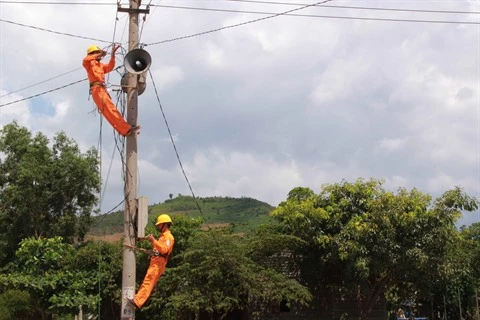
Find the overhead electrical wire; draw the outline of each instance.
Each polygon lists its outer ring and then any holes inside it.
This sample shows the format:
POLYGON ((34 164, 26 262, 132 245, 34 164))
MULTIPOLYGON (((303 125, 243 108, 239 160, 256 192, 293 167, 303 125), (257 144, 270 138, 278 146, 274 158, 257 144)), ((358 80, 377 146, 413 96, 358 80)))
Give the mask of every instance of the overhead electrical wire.
MULTIPOLYGON (((258 11, 253 11, 230 9, 208 8, 185 6, 156 5, 155 5, 151 5, 153 6, 176 9, 207 11, 219 12, 242 13, 247 14, 270 15, 281 15, 288 16, 307 17, 316 18, 339 19, 357 20, 378 21, 403 22, 422 23, 452 24, 461 24, 480 25, 480 21, 463 21, 441 20, 406 19, 392 18, 361 17, 330 15, 304 14, 281 13, 277 14, 272 12, 258 11)), ((220 30, 258 21, 258 19, 234 25, 224 27, 220 30)), ((219 30, 212 30, 209 32, 219 31, 219 30)), ((200 34, 209 33, 208 31, 200 34)), ((306 7, 302 7, 297 9, 302 9, 306 7)), ((312 7, 316 5, 308 5, 312 7)))
MULTIPOLYGON (((359 17, 333 16, 306 14, 292 14, 290 12, 310 7, 317 7, 351 9, 375 10, 394 11, 420 12, 439 13, 445 13, 480 14, 480 12, 430 10, 368 7, 327 5, 325 3, 331 0, 313 4, 305 4, 295 3, 252 0, 224 0, 222 1, 283 5, 293 5, 297 6, 302 5, 302 7, 280 13, 253 11, 207 8, 180 6, 174 6, 155 4, 151 4, 152 0, 150 0, 149 5, 155 8, 159 7, 180 9, 226 12, 269 15, 273 16, 240 23, 194 34, 165 40, 148 44, 145 45, 152 45, 171 42, 210 33, 267 19, 281 15, 291 16, 329 18, 360 20, 387 21, 412 22, 433 23, 468 24, 475 24, 479 26, 480 22, 470 21, 448 21, 428 20, 406 19, 377 18, 359 17)), ((44 28, 24 24, 0 18, 0 22, 3 22, 53 33, 74 37, 108 43, 109 41, 60 32, 44 28)), ((0 3, 21 3, 44 4, 75 4, 108 5, 117 5, 120 3, 103 3, 81 2, 60 2, 20 1, 12 1, 0 0, 0 3)), ((0 98, 43 83, 77 70, 82 68, 78 68, 73 70, 37 83, 2 95, 0 98)), ((115 22, 114 37, 115 39, 116 26, 118 19, 118 14, 115 22)))
POLYGON ((33 84, 27 86, 7 93, 0 96, 0 98, 13 94, 26 89, 42 84, 60 77, 81 69, 82 69, 82 67, 78 67, 80 68, 77 68, 61 74, 47 79, 33 84))
MULTIPOLYGON (((155 93, 158 104, 168 132, 172 145, 180 167, 187 184, 189 188, 198 210, 203 217, 203 212, 189 180, 187 175, 185 171, 177 148, 174 139, 168 122, 161 103, 155 82, 152 74, 150 70, 148 70, 152 83, 155 93)), ((210 227, 208 223, 206 223, 208 229, 210 230, 210 227)))
MULTIPOLYGON (((390 11, 411 12, 434 13, 462 14, 480 14, 480 12, 476 11, 462 11, 440 10, 414 9, 394 8, 369 7, 352 6, 334 5, 318 5, 318 7, 327 8, 355 9, 362 10, 369 10, 390 11)), ((235 2, 239 2, 260 4, 279 5, 301 6, 308 5, 303 3, 281 2, 268 1, 246 0, 224 0, 222 1, 235 2)))
MULTIPOLYGON (((245 13, 268 14, 270 16, 262 18, 246 21, 236 24, 226 26, 214 29, 192 34, 173 38, 155 42, 144 45, 146 46, 157 45, 190 38, 220 31, 227 29, 236 27, 264 20, 282 15, 289 16, 293 15, 300 16, 310 17, 329 18, 341 19, 358 20, 381 21, 409 22, 426 23, 435 23, 458 24, 471 24, 480 25, 480 22, 473 22, 469 21, 465 22, 453 21, 425 20, 396 19, 378 18, 347 17, 335 16, 315 15, 293 14, 288 13, 294 11, 306 8, 304 7, 299 8, 282 13, 272 14, 274 13, 258 12, 241 12, 245 13)), ((239 12, 241 11, 235 10, 236 11, 231 10, 211 9, 188 7, 179 7, 167 6, 169 7, 181 9, 190 9, 199 10, 216 11, 239 12)), ((310 6, 317 5, 315 4, 310 6)))
MULTIPOLYGON (((115 147, 113 150, 103 190, 103 193, 101 190, 100 201, 100 212, 101 210, 101 204, 105 195, 114 157, 116 150, 119 153, 123 168, 125 165, 124 152, 125 140, 119 141, 120 139, 116 136, 114 130, 115 142, 115 147)), ((117 96, 116 108, 120 110, 124 117, 125 107, 125 99, 121 88, 117 96), (118 105, 120 102, 120 109, 118 105)), ((112 39, 112 43, 115 43, 117 25, 119 20, 117 10, 115 17, 115 21, 112 39)), ((124 195, 123 199, 114 207, 108 211, 105 215, 109 214, 118 208, 127 199, 127 195, 124 195)), ((119 66, 113 70, 116 71, 122 75, 122 73, 118 70, 124 67, 123 66, 119 66)), ((120 54, 124 57, 125 55, 123 47, 120 47, 120 54)), ((122 41, 124 33, 121 34, 120 42, 122 41)), ((125 177, 122 173, 122 178, 125 184, 125 177)), ((107 81, 108 81, 110 74, 109 72, 107 75, 107 81)), ((125 25, 126 28, 126 22, 125 25)))
MULTIPOLYGON (((308 4, 298 8, 279 13, 268 12, 213 8, 206 8, 186 6, 173 6, 156 4, 149 6, 156 7, 190 10, 224 12, 265 15, 270 15, 267 17, 251 20, 236 24, 188 35, 160 41, 148 44, 153 45, 176 41, 223 30, 264 20, 282 15, 289 16, 335 19, 358 20, 373 21, 396 22, 425 23, 480 25, 480 21, 463 21, 441 20, 410 19, 388 18, 364 17, 341 16, 335 15, 299 14, 293 14, 292 12, 310 7, 317 7, 340 8, 372 10, 419 12, 444 13, 480 14, 480 12, 474 11, 470 12, 462 11, 421 10, 417 9, 381 8, 368 7, 340 6, 325 5, 325 3, 333 0, 328 0, 317 3, 308 4)), ((0 22, 9 23, 15 25, 52 33, 62 35, 101 42, 106 43, 110 43, 110 41, 88 37, 52 30, 46 28, 38 27, 0 18, 0 22)), ((223 1, 242 2, 267 3, 266 1, 240 0, 225 0, 223 1)), ((31 3, 26 1, 21 2, 0 0, 0 3, 31 3)), ((57 2, 33 2, 36 4, 57 4, 57 2)), ((273 4, 280 4, 284 5, 288 3, 278 2, 267 2, 273 4)), ((58 4, 71 4, 66 2, 58 2, 58 4)), ((289 3, 291 5, 300 5, 289 3)))
POLYGON ((49 93, 59 90, 78 83, 88 80, 88 78, 84 78, 84 79, 73 82, 47 91, 34 95, 17 100, 2 104, 0 104, 0 107, 2 107, 13 104, 33 98, 49 93))
POLYGON ((206 31, 185 36, 170 39, 152 43, 145 45, 153 45, 165 43, 194 37, 215 32, 235 27, 270 19, 287 14, 292 12, 301 10, 303 9, 332 1, 333 0, 325 0, 319 2, 298 8, 293 9, 283 12, 270 15, 266 17, 255 19, 232 25, 222 27, 211 30, 206 31))
MULTIPOLYGON (((385 11, 410 12, 427 13, 456 14, 480 14, 480 11, 468 11, 446 10, 415 9, 401 8, 366 7, 356 6, 330 5, 316 5, 319 7, 326 8, 330 8, 362 10, 385 11)), ((86 5, 88 6, 93 5, 116 6, 120 3, 110 2, 71 2, 49 1, 18 1, 0 0, 0 4, 22 4, 45 5, 86 5)), ((274 1, 245 0, 223 0, 221 1, 236 3, 246 3, 272 5, 299 6, 304 6, 309 4, 302 3, 298 3, 274 1)), ((152 7, 158 7, 158 5, 152 5, 152 7)), ((148 4, 150 5, 152 1, 148 4)))
MULTIPOLYGON (((147 16, 145 13, 143 17, 142 21, 143 20, 139 35, 139 42, 141 41, 142 33, 143 33, 143 29, 148 19, 148 22, 155 11, 158 7, 156 5, 148 17, 147 16)), ((148 9, 150 7, 153 0, 150 0, 150 1, 147 6, 148 9)), ((159 3, 163 0, 159 0, 158 3, 159 3)))
MULTIPOLYGON (((102 158, 103 140, 103 117, 100 117, 99 126, 99 134, 97 151, 97 155, 99 159, 99 174, 102 178, 102 164, 103 156, 102 158)), ((101 179, 101 185, 99 194, 100 196, 98 208, 101 213, 103 199, 108 183, 110 173, 114 155, 116 150, 114 147, 113 151, 112 156, 105 180, 105 184, 103 186, 103 193, 101 188, 103 183, 101 179)), ((116 11, 115 17, 115 21, 113 30, 112 43, 116 42, 115 41, 116 31, 118 19, 118 11, 116 11)), ((106 82, 109 82, 110 73, 107 74, 106 82)))
POLYGON ((3 22, 15 25, 34 29, 48 32, 56 34, 68 36, 78 38, 96 41, 106 43, 110 43, 110 41, 103 40, 94 38, 76 35, 68 33, 61 32, 48 29, 25 24, 12 21, 3 19, 0 18, 0 22, 3 22))
POLYGON ((117 3, 113 2, 112 3, 92 2, 70 2, 50 1, 44 1, 46 2, 40 1, 16 1, 0 0, 0 4, 23 4, 44 5, 109 5, 107 6, 117 5, 117 3))

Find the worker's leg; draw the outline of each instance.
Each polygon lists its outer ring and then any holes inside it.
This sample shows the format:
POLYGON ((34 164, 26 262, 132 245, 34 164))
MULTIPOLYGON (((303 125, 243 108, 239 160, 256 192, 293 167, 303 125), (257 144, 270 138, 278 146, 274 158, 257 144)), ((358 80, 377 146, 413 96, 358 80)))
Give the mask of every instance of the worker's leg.
POLYGON ((135 296, 134 301, 137 307, 140 309, 149 297, 152 291, 164 270, 158 265, 152 263, 148 269, 145 277, 142 284, 139 289, 135 296))
POLYGON ((117 109, 115 105, 112 101, 108 93, 105 88, 98 86, 94 86, 91 91, 93 99, 95 102, 100 112, 116 131, 123 136, 126 136, 128 132, 131 128, 131 125, 127 123, 124 119, 122 115, 117 109))

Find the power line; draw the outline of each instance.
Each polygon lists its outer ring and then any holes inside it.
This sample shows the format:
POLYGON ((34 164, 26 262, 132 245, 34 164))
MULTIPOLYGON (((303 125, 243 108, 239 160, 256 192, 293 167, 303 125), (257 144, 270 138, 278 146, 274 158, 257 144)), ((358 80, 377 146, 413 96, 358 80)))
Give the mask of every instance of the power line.
MULTIPOLYGON (((480 12, 474 11, 461 11, 439 10, 435 10, 413 9, 391 8, 367 7, 351 6, 329 5, 318 5, 318 7, 327 8, 335 8, 350 9, 367 10, 390 11, 411 12, 434 13, 460 14, 480 14, 480 12)), ((300 6, 307 5, 302 3, 280 2, 261 1, 255 0, 222 0, 224 1, 235 2, 254 3, 258 4, 281 5, 300 6)))
MULTIPOLYGON (((386 8, 380 8, 344 6, 340 6, 322 5, 333 0, 327 0, 319 3, 304 5, 304 6, 280 13, 226 9, 206 8, 183 6, 155 5, 150 5, 154 7, 206 11, 224 12, 269 15, 269 16, 215 29, 193 34, 152 43, 146 45, 153 45, 176 41, 223 30, 276 17, 282 15, 289 16, 308 17, 334 19, 361 20, 371 21, 400 22, 425 23, 456 24, 480 25, 480 22, 470 21, 431 20, 407 19, 382 18, 362 17, 339 16, 327 15, 301 14, 292 14, 292 12, 306 8, 318 6, 322 7, 359 9, 376 10, 405 11, 455 13, 467 13, 480 14, 480 12, 444 11, 386 8)), ((10 23, 15 25, 67 36, 96 41, 106 43, 110 43, 110 41, 66 33, 16 22, 0 18, 0 22, 10 23)), ((13 3, 56 4, 77 4, 79 3, 61 2, 46 2, 10 1, 0 0, 0 3, 13 3)), ((288 4, 281 2, 273 2, 246 0, 223 0, 225 1, 250 2, 261 3, 288 4)), ((103 4, 101 3, 91 3, 94 4, 103 4)), ((289 3, 289 5, 298 5, 289 3)))
POLYGON ((82 67, 80 67, 75 69, 61 74, 47 79, 37 83, 32 84, 22 88, 18 89, 14 91, 9 92, 0 96, 0 98, 16 93, 23 90, 36 86, 44 83, 55 79, 65 75, 71 73, 80 69, 82 69, 82 67))
MULTIPOLYGON (((159 107, 161 112, 173 147, 180 167, 191 193, 197 207, 201 215, 204 217, 204 215, 200 205, 191 185, 191 184, 185 171, 176 146, 173 136, 171 132, 170 127, 163 109, 159 96, 155 82, 152 74, 150 70, 148 70, 153 86, 159 107)), ((210 230, 209 224, 207 223, 208 230, 210 230)))
MULTIPOLYGON (((347 9, 364 10, 387 11, 410 12, 431 13, 454 14, 480 14, 480 11, 463 11, 443 10, 417 9, 395 8, 366 7, 354 6, 326 5, 318 5, 319 7, 326 8, 336 8, 347 9)), ((16 1, 0 0, 0 4, 23 4, 46 5, 88 5, 115 6, 119 3, 111 2, 82 2, 38 1, 16 1)), ((244 0, 243 0, 224 0, 222 1, 230 2, 247 3, 275 5, 302 6, 309 5, 302 3, 281 2, 275 1, 244 0)), ((160 5, 151 5, 153 7, 157 7, 160 5)), ((150 0, 149 6, 152 1, 150 0)))
POLYGON ((173 136, 171 132, 170 127, 165 115, 158 93, 154 79, 150 70, 149 69, 149 74, 152 81, 158 104, 159 104, 160 110, 162 114, 170 139, 180 167, 188 186, 191 192, 193 197, 197 203, 197 207, 201 213, 201 209, 197 201, 192 187, 184 169, 183 165, 178 152, 173 136))
POLYGON ((68 33, 61 32, 48 29, 29 25, 24 24, 8 20, 2 19, 0 19, 0 23, 1 22, 9 23, 15 25, 34 29, 62 35, 78 38, 84 39, 97 41, 99 42, 110 43, 110 41, 103 40, 99 39, 81 36, 68 33))
POLYGON ((21 99, 6 103, 2 104, 0 104, 0 107, 2 107, 13 104, 30 99, 46 94, 52 92, 62 89, 67 87, 84 81, 88 79, 89 78, 84 78, 86 79, 79 80, 60 87, 43 92, 38 94, 21 99))
POLYGON ((332 1, 333 0, 325 0, 316 3, 298 8, 293 9, 280 13, 273 14, 266 17, 256 19, 247 21, 240 23, 219 28, 198 33, 190 35, 175 38, 161 41, 145 45, 152 45, 165 43, 194 37, 197 36, 215 32, 235 27, 244 25, 261 21, 277 17, 283 15, 310 7, 325 3, 332 1))
MULTIPOLYGON (((204 8, 199 7, 181 6, 157 5, 151 5, 154 6, 167 8, 192 10, 221 12, 240 13, 250 14, 271 15, 279 16, 277 15, 292 16, 303 17, 322 18, 339 19, 358 20, 379 21, 402 22, 425 23, 455 24, 461 24, 480 25, 480 22, 472 21, 462 21, 440 20, 431 20, 409 19, 384 18, 362 17, 339 16, 333 15, 300 14, 282 13, 276 14, 271 12, 238 10, 230 9, 204 8)), ((229 28, 258 21, 263 19, 258 19, 234 25, 196 34, 197 35, 218 31, 229 28)), ((169 40, 158 42, 160 43, 169 42, 169 40)), ((178 37, 172 40, 179 40, 178 37)), ((302 9, 306 7, 302 7, 297 9, 302 9)), ((312 7, 316 5, 308 5, 312 7)), ((179 38, 184 40, 184 37, 179 38)))
POLYGON ((107 5, 109 6, 113 5, 117 6, 117 3, 113 2, 112 3, 92 2, 55 2, 47 1, 49 2, 37 1, 14 1, 0 0, 0 4, 23 4, 44 5, 107 5))
MULTIPOLYGON (((158 7, 156 5, 150 14, 150 15, 147 19, 147 17, 146 13, 143 17, 143 20, 141 28, 139 35, 139 41, 141 41, 143 30, 145 25, 148 19, 148 22, 155 11, 158 7)), ((150 7, 153 0, 150 0, 147 6, 148 9, 150 7)), ((163 0, 159 0, 158 3, 159 3, 163 0)))

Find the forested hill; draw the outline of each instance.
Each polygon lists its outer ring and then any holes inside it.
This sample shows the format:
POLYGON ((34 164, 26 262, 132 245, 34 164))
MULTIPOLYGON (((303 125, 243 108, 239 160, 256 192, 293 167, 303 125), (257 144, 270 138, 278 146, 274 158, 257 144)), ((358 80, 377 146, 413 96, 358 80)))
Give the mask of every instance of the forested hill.
MULTIPOLYGON (((198 205, 200 206, 202 212, 200 213, 194 198, 190 196, 180 195, 176 197, 157 204, 153 204, 149 206, 149 222, 152 222, 160 213, 166 213, 170 215, 174 218, 177 215, 186 215, 190 217, 203 217, 204 221, 211 227, 220 224, 228 224, 232 226, 236 232, 243 232, 254 229, 259 225, 266 222, 270 219, 269 213, 275 208, 264 202, 250 198, 213 197, 197 198, 198 205)), ((113 213, 96 216, 89 234, 94 235, 105 235, 123 232, 123 210, 113 213)))

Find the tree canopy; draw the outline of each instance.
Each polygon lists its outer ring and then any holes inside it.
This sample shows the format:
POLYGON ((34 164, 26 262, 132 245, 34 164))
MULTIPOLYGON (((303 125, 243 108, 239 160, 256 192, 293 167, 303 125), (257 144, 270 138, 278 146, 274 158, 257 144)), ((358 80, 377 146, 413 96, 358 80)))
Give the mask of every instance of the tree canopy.
POLYGON ((61 236, 71 242, 83 239, 90 223, 90 218, 97 200, 100 183, 96 153, 94 148, 82 153, 74 140, 68 138, 63 132, 58 133, 51 142, 41 132, 34 136, 25 128, 14 122, 3 127, 0 131, 0 151, 3 155, 0 159, 0 228, 4 231, 0 232, 0 265, 11 259, 21 240, 28 237, 46 237, 61 236))
POLYGON ((342 299, 349 298, 357 301, 360 318, 366 319, 376 303, 383 298, 387 292, 393 293, 397 300, 412 298, 413 293, 430 293, 431 286, 427 284, 439 278, 448 250, 448 244, 455 240, 456 234, 455 223, 463 210, 469 211, 478 209, 478 201, 468 196, 459 188, 448 191, 433 202, 430 196, 415 189, 409 190, 401 188, 396 192, 385 191, 380 180, 371 179, 367 180, 360 179, 352 183, 344 180, 340 183, 324 185, 318 195, 306 188, 295 188, 289 193, 287 201, 283 202, 273 211, 273 215, 281 224, 284 233, 293 235, 306 242, 299 254, 302 258, 302 276, 314 291, 330 291, 342 299), (408 288, 408 291, 400 291, 399 287, 408 288))

